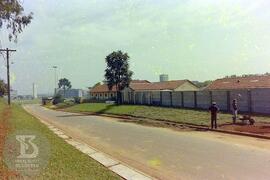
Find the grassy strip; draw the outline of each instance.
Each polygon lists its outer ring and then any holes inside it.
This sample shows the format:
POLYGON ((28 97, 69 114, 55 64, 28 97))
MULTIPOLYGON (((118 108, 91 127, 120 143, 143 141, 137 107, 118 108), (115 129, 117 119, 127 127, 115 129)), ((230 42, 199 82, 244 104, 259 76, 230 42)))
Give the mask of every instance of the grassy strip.
MULTIPOLYGON (((148 118, 152 119, 167 120, 175 122, 188 123, 188 124, 201 125, 209 126, 210 122, 210 114, 206 111, 195 110, 183 109, 172 108, 160 107, 147 106, 139 105, 114 105, 102 103, 87 103, 83 104, 80 104, 65 108, 66 111, 75 112, 86 112, 110 114, 119 115, 128 115, 148 118)), ((225 113, 219 113, 218 118, 218 124, 231 123, 232 121, 232 115, 225 113)), ((261 116, 256 118, 256 122, 270 122, 270 117, 261 116)))
MULTIPOLYGON (((51 154, 50 159, 48 165, 40 175, 35 179, 101 179, 99 180, 108 179, 119 179, 119 177, 98 163, 79 151, 51 132, 46 126, 41 123, 35 118, 23 110, 21 106, 13 104, 11 110, 12 114, 9 120, 11 127, 12 131, 17 130, 30 130, 37 131, 47 138, 49 142, 51 150, 51 154)), ((0 102, 0 108, 4 107, 3 106, 3 102, 0 102)))

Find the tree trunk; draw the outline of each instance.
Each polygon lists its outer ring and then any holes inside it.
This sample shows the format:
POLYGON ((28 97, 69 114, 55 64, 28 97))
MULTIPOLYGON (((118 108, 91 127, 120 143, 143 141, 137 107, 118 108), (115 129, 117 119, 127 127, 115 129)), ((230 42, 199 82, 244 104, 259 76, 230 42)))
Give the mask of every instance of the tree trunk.
POLYGON ((121 104, 122 103, 121 98, 121 91, 119 90, 119 86, 117 83, 116 88, 116 92, 117 90, 116 97, 116 102, 117 104, 121 104))

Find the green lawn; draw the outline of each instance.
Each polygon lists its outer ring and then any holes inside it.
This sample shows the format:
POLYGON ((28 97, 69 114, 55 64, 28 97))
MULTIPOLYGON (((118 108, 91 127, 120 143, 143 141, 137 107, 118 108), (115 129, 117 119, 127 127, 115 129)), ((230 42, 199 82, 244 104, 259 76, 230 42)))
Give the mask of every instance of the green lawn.
MULTIPOLYGON (((108 179, 120 179, 117 175, 108 170, 97 162, 86 155, 82 153, 70 145, 50 131, 46 126, 41 123, 35 118, 26 112, 21 106, 17 104, 13 104, 11 110, 11 116, 9 119, 10 129, 9 134, 16 130, 30 130, 37 131, 41 134, 48 139, 50 145, 51 153, 50 159, 48 165, 44 170, 36 179, 101 179, 99 180, 108 179)), ((2 100, 0 102, 0 111, 2 111, 6 105, 5 106, 2 100)))
MULTIPOLYGON (((87 103, 83 104, 80 104, 65 108, 66 111, 77 112, 89 112, 109 114, 120 115, 127 115, 143 117, 162 120, 167 120, 176 122, 187 123, 197 125, 210 125, 210 114, 206 111, 194 110, 174 108, 158 107, 138 105, 113 105, 102 103, 87 103)), ((224 113, 219 113, 218 119, 218 123, 221 124, 228 122, 232 122, 232 115, 224 113)), ((256 117, 256 121, 265 121, 270 122, 270 117, 266 117, 260 116, 262 117, 256 117)))

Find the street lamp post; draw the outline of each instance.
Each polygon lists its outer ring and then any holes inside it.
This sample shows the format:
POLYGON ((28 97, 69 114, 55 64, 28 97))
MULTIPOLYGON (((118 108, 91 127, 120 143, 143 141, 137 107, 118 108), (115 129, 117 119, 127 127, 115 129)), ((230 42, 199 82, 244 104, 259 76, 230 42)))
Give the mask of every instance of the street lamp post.
POLYGON ((57 90, 57 68, 59 67, 56 66, 51 67, 54 69, 55 79, 55 90, 54 94, 56 94, 57 90))

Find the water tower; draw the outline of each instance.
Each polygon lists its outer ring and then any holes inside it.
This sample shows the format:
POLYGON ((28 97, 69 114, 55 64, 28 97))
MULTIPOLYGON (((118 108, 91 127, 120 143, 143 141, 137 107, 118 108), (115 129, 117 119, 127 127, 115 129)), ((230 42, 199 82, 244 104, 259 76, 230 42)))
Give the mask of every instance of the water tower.
POLYGON ((164 82, 169 80, 169 78, 168 74, 161 74, 160 77, 160 82, 164 82))

